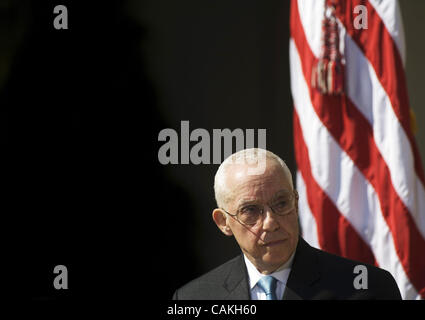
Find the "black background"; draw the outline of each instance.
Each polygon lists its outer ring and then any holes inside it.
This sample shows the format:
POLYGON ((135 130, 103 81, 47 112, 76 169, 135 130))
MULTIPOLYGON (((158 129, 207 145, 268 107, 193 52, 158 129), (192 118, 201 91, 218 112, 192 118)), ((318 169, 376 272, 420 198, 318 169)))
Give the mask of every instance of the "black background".
MULTIPOLYGON (((211 132, 213 128, 267 128, 267 147, 285 158, 293 170, 291 111, 287 59, 289 3, 248 1, 240 2, 208 2, 202 5, 195 1, 161 1, 157 2, 119 1, 98 2, 62 1, 68 10, 69 30, 56 30, 53 25, 55 1, 24 1, 1 8, 10 37, 19 28, 21 35, 9 63, 8 75, 1 89, 4 201, 4 211, 12 223, 14 256, 13 261, 24 268, 25 282, 31 284, 29 294, 33 301, 80 301, 141 299, 147 289, 157 301, 169 299, 176 288, 237 254, 238 249, 234 241, 220 234, 209 216, 215 205, 212 187, 216 164, 163 166, 158 163, 158 132, 164 128, 180 129, 180 121, 189 119, 191 128, 203 127, 211 132), (64 265, 68 268, 69 290, 55 290, 53 286, 55 265, 64 265)), ((18 294, 29 291, 19 286, 18 294)))
MULTIPOLYGON (((13 244, 19 244, 15 251, 16 265, 24 266, 26 286, 17 288, 21 294, 29 293, 32 301, 94 301, 108 299, 115 301, 142 297, 142 285, 150 288, 153 296, 166 299, 171 292, 154 285, 152 277, 162 273, 171 288, 178 286, 180 277, 189 278, 194 270, 189 240, 186 236, 185 227, 172 213, 176 201, 185 201, 186 196, 180 188, 169 182, 157 160, 157 134, 164 125, 156 110, 156 98, 151 84, 146 75, 140 46, 147 30, 124 15, 124 2, 60 2, 67 6, 69 14, 69 30, 57 30, 53 29, 53 8, 57 3, 26 1, 27 28, 10 67, 9 76, 1 91, 2 113, 6 128, 2 138, 4 168, 3 173, 5 214, 13 220, 13 244), (54 267, 61 264, 68 268, 69 290, 53 289, 54 267), (169 259, 184 261, 189 265, 174 265, 172 274, 166 264, 169 259), (164 217, 169 223, 160 223, 164 217)), ((18 4, 9 13, 10 20, 22 11, 18 4)))

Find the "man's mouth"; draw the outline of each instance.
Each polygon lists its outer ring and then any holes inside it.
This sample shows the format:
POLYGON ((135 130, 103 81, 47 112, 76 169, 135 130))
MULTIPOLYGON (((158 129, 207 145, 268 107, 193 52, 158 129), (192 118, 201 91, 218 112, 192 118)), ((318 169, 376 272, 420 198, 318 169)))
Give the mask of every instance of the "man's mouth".
POLYGON ((266 246, 270 247, 279 245, 285 242, 286 240, 287 239, 283 239, 281 240, 269 241, 264 243, 264 244, 261 245, 266 246))

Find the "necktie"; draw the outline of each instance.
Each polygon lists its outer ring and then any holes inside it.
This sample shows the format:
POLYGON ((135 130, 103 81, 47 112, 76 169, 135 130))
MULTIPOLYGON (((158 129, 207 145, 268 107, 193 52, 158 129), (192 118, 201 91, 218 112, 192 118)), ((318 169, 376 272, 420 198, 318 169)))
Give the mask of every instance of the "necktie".
POLYGON ((257 283, 257 284, 266 294, 266 300, 277 300, 276 293, 276 285, 277 281, 274 277, 270 276, 263 276, 257 283))

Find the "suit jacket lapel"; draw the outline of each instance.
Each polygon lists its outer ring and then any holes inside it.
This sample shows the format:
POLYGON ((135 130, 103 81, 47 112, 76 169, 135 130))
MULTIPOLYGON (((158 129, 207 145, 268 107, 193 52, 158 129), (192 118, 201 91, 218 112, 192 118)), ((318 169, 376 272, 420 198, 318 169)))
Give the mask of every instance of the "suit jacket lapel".
POLYGON ((300 237, 298 243, 291 270, 283 297, 283 300, 298 300, 311 299, 314 295, 314 291, 313 284, 319 280, 320 276, 319 267, 316 254, 308 244, 300 237))
POLYGON ((232 267, 227 277, 224 282, 223 286, 227 290, 228 294, 224 299, 235 300, 250 300, 250 294, 248 284, 248 276, 242 253, 239 258, 235 262, 232 267))

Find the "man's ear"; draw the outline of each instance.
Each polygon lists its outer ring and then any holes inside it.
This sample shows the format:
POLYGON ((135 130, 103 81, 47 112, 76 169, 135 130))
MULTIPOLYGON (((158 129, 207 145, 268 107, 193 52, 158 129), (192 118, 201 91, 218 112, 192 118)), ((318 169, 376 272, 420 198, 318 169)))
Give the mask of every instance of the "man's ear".
POLYGON ((224 234, 228 236, 232 236, 234 234, 233 233, 227 223, 227 219, 226 214, 222 209, 217 208, 215 209, 214 209, 212 213, 212 217, 217 226, 224 234))

